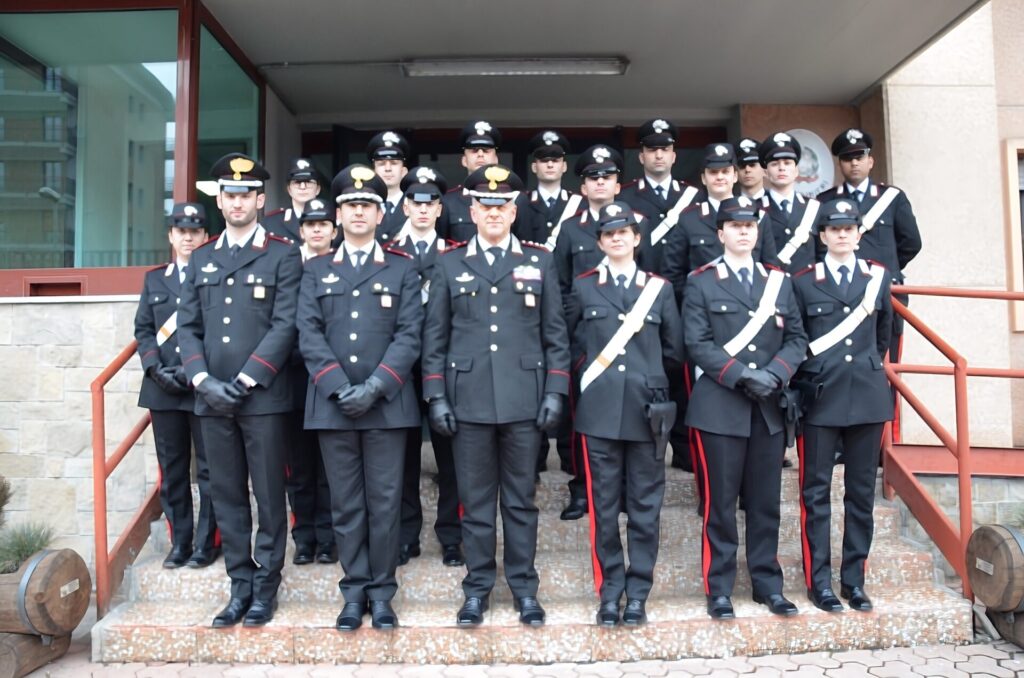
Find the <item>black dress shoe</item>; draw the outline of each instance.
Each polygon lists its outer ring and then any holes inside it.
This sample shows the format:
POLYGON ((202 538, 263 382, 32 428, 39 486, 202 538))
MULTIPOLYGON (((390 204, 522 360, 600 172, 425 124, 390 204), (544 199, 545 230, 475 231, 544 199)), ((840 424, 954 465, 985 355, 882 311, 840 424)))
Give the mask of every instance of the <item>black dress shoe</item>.
POLYGON ((713 619, 720 620, 735 619, 734 609, 729 596, 707 596, 707 609, 709 616, 713 619))
POLYGON ((873 603, 861 587, 848 587, 842 584, 840 593, 843 598, 848 600, 851 609, 863 612, 870 612, 873 608, 873 603))
POLYGON ((370 603, 370 610, 372 626, 377 629, 392 629, 398 627, 398 618, 389 601, 379 600, 372 600, 370 603))
POLYGON ((187 568, 199 569, 207 567, 217 560, 221 554, 221 550, 218 546, 213 548, 204 550, 195 550, 186 563, 187 568))
POLYGON ((808 599, 818 608, 827 612, 839 612, 843 610, 843 606, 831 588, 827 587, 818 590, 808 589, 808 599))
POLYGON ((410 544, 403 544, 400 546, 399 557, 399 567, 406 564, 413 558, 421 556, 421 548, 419 543, 412 543, 410 544))
POLYGON ((314 562, 315 554, 315 547, 311 544, 296 544, 295 551, 292 561, 295 565, 306 565, 314 562))
POLYGON ((191 547, 181 546, 174 546, 166 557, 163 562, 163 567, 167 569, 176 569, 185 565, 192 553, 191 547))
POLYGON ((567 506, 560 514, 560 519, 564 521, 577 520, 583 517, 588 511, 588 503, 586 497, 571 497, 567 506))
POLYGON ((211 624, 213 628, 223 628, 233 626, 239 623, 244 617, 250 606, 251 599, 247 598, 238 598, 232 597, 226 607, 221 610, 214 618, 211 624))
POLYGON ((645 601, 637 599, 627 599, 626 605, 623 611, 622 618, 623 624, 630 626, 637 626, 646 624, 647 618, 645 607, 645 601))
POLYGON ((273 619, 277 606, 277 600, 274 598, 269 600, 257 600, 252 603, 244 617, 243 626, 248 627, 253 627, 264 626, 273 619))
POLYGON ((544 625, 546 613, 535 596, 524 596, 513 601, 515 610, 519 612, 519 619, 521 623, 535 627, 544 625))
POLYGON ((442 562, 445 566, 461 566, 465 564, 465 562, 460 544, 443 545, 442 562))
POLYGON ((776 593, 765 596, 754 594, 753 599, 755 603, 762 604, 768 607, 769 611, 773 614, 786 617, 798 614, 798 608, 781 594, 776 593))
POLYGON ((483 621, 483 616, 488 608, 488 602, 487 598, 472 597, 467 597, 464 603, 457 613, 457 625, 465 627, 468 626, 479 626, 483 621))
POLYGON ((601 626, 610 627, 616 626, 620 622, 619 609, 619 605, 618 601, 607 601, 600 604, 596 617, 596 623, 601 626))
POLYGON ((328 546, 318 545, 315 559, 318 564, 334 564, 339 562, 338 554, 336 545, 332 544, 328 546))
POLYGON ((336 621, 336 629, 340 631, 353 631, 359 628, 362 623, 362 618, 367 610, 367 606, 365 602, 346 602, 343 607, 336 621))

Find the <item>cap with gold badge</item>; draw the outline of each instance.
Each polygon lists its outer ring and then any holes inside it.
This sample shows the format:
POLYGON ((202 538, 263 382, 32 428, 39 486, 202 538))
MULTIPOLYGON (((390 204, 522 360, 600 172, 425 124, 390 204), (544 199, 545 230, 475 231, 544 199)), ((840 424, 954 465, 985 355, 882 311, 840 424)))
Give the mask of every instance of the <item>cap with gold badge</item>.
POLYGON ((210 169, 210 174, 217 179, 220 190, 227 193, 245 193, 255 190, 262 190, 266 181, 270 179, 270 175, 267 170, 251 158, 241 153, 230 153, 217 160, 210 169))
POLYGON ((341 170, 334 178, 331 184, 331 189, 337 204, 348 202, 361 202, 382 204, 386 198, 388 190, 383 180, 378 177, 372 168, 362 164, 352 164, 341 170))
POLYGON ((492 164, 480 168, 469 175, 463 184, 469 195, 484 205, 490 206, 503 205, 515 199, 524 187, 522 180, 509 168, 496 164, 492 164))

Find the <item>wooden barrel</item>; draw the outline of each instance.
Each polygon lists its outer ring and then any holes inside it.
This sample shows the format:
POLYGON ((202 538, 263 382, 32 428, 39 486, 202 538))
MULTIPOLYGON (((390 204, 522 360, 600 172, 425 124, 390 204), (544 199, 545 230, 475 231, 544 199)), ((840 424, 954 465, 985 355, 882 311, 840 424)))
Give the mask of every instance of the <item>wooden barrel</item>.
POLYGON ((976 598, 985 604, 987 608, 994 611, 1013 612, 1024 610, 1024 535, 1013 527, 1001 525, 984 525, 975 530, 968 543, 966 555, 968 578, 976 598))
POLYGON ((70 647, 71 636, 62 636, 46 640, 38 636, 4 633, 0 633, 0 678, 20 678, 34 671, 49 662, 59 658, 65 654, 70 647))
POLYGON ((91 579, 85 562, 76 552, 70 549, 40 551, 27 560, 17 572, 0 576, 0 632, 56 636, 69 635, 85 615, 89 605, 91 593, 91 579))

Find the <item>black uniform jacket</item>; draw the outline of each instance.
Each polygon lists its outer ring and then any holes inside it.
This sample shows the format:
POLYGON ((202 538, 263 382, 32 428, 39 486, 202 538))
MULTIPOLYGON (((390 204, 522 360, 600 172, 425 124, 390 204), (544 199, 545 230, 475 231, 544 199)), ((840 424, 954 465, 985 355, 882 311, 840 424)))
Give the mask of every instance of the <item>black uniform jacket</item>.
MULTIPOLYGON (((645 413, 645 405, 658 398, 667 401, 669 383, 665 370, 680 369, 682 358, 682 327, 671 286, 664 280, 664 285, 645 317, 643 328, 631 337, 620 354, 580 395, 576 403, 574 425, 580 433, 616 440, 654 441, 645 413)), ((628 310, 633 307, 643 290, 655 278, 638 269, 626 290, 627 308, 605 265, 576 278, 573 284, 569 320, 573 338, 573 363, 579 377, 594 362, 622 324, 628 310)))
MULTIPOLYGON (((135 337, 138 343, 138 352, 144 372, 154 366, 176 366, 181 364, 177 332, 172 333, 161 346, 157 344, 157 334, 171 316, 177 312, 181 299, 181 287, 178 269, 174 262, 148 271, 144 279, 144 286, 135 318, 135 337)), ((158 410, 175 410, 194 411, 194 399, 192 394, 174 395, 168 393, 147 375, 144 375, 140 390, 138 403, 140 407, 158 410)))
POLYGON ((411 378, 412 367, 419 356, 423 316, 419 277, 410 256, 385 250, 376 242, 373 254, 356 273, 343 248, 308 261, 305 265, 299 299, 298 322, 300 347, 310 378, 306 401, 305 427, 309 429, 356 430, 405 428, 419 426, 421 414, 411 378), (371 376, 378 378, 384 385, 383 397, 363 416, 350 420, 331 397, 339 389, 366 381, 371 376))
MULTIPOLYGON (((663 275, 672 282, 677 298, 681 303, 689 274, 721 256, 724 250, 718 235, 716 220, 717 211, 710 202, 703 201, 690 206, 683 212, 676 227, 671 230, 667 238, 662 269, 663 275)), ((752 253, 754 261, 769 265, 776 265, 776 243, 766 214, 762 214, 758 227, 758 238, 752 253)))
MULTIPOLYGON (((298 292, 302 271, 299 249, 286 240, 268 234, 262 226, 257 226, 256 231, 235 258, 231 256, 225 234, 195 250, 191 256, 179 309, 179 339, 183 364, 190 381, 199 373, 206 372, 222 381, 231 382, 242 372, 257 382, 257 386, 245 399, 238 414, 251 415, 290 412, 293 406, 293 391, 287 366, 296 337, 295 321, 298 292)), ((196 398, 196 414, 215 414, 200 396, 196 398)))
MULTIPOLYGON (((902 271, 921 250, 922 242, 915 215, 906 194, 902 190, 882 213, 871 230, 864 232, 857 251, 857 257, 878 262, 889 271, 893 282, 903 283, 902 271)), ((866 215, 889 186, 870 180, 868 189, 859 206, 861 216, 866 215)), ((852 199, 844 182, 818 195, 818 199, 823 202, 845 197, 852 199)), ((824 245, 818 243, 820 259, 824 257, 824 245)))
POLYGON ((780 254, 792 240, 794 245, 799 245, 787 264, 779 259, 778 265, 788 272, 800 272, 817 261, 819 240, 817 225, 818 218, 816 215, 811 223, 811 231, 801 242, 797 232, 808 209, 820 205, 816 200, 812 203, 799 194, 795 194, 790 213, 785 211, 769 197, 767 213, 776 249, 780 254))
POLYGON ((394 212, 389 212, 387 202, 383 203, 380 208, 384 214, 381 222, 375 232, 375 238, 382 244, 387 243, 396 237, 408 220, 401 205, 405 198, 401 198, 394 212))
MULTIPOLYGON (((809 355, 798 371, 798 379, 822 384, 821 393, 811 406, 804 421, 813 425, 836 427, 883 422, 893 419, 893 396, 881 362, 890 342, 893 316, 889 277, 888 272, 873 304, 874 312, 868 316, 843 340, 817 356, 809 355)), ((843 295, 824 263, 818 263, 794 275, 793 281, 808 338, 812 341, 826 334, 842 322, 864 299, 866 289, 871 278, 869 262, 858 258, 847 294, 843 295)))
POLYGON ((442 237, 459 242, 465 242, 476 234, 477 228, 470 215, 470 206, 473 199, 466 193, 462 184, 450 189, 442 198, 443 210, 437 228, 442 237))
MULTIPOLYGON (((549 208, 536 189, 520 194, 517 204, 518 209, 515 234, 522 240, 545 244, 562 216, 568 202, 576 193, 563 188, 559 193, 552 207, 549 208)), ((586 208, 586 200, 582 199, 574 214, 586 208)))
POLYGON ((299 218, 290 206, 289 208, 276 210, 266 214, 264 218, 260 223, 270 234, 275 235, 282 238, 286 238, 296 243, 301 242, 299 218))
POLYGON ((447 396, 457 420, 483 424, 498 424, 534 420, 538 413, 540 401, 545 393, 569 394, 569 345, 561 297, 551 254, 543 247, 524 244, 512 235, 509 250, 491 268, 476 238, 443 254, 435 265, 426 310, 422 358, 424 399, 447 396))
MULTIPOLYGON (((635 211, 643 215, 648 222, 648 230, 652 232, 656 230, 672 209, 683 199, 683 211, 696 201, 706 199, 706 192, 698 187, 691 187, 688 183, 673 179, 666 199, 660 198, 645 178, 625 184, 618 199, 626 202, 632 206, 635 211)), ((645 269, 661 275, 664 271, 664 259, 667 255, 667 247, 670 235, 679 223, 677 218, 668 233, 659 239, 658 243, 653 243, 651 233, 647 234, 641 245, 641 254, 645 269)))
MULTIPOLYGON (((791 281, 788 276, 784 279, 775 304, 775 314, 767 320, 754 337, 732 357, 722 348, 745 327, 757 308, 766 286, 769 271, 761 264, 755 264, 752 294, 748 296, 742 285, 724 262, 716 260, 691 274, 687 282, 683 311, 684 334, 689 360, 703 372, 694 383, 686 415, 686 425, 716 434, 744 437, 750 435, 751 408, 756 405, 737 384, 745 367, 767 370, 777 376, 783 384, 787 384, 805 357, 807 342, 791 281)), ((784 423, 777 399, 757 403, 772 434, 780 432, 784 423)))
MULTIPOLYGON (((597 219, 588 207, 564 222, 558 235, 553 253, 561 291, 566 300, 571 291, 573 281, 576 277, 593 269, 603 262, 605 255, 598 245, 597 219)), ((650 221, 639 213, 633 213, 639 224, 641 242, 650 239, 650 221)), ((637 256, 637 262, 641 269, 645 269, 644 249, 642 243, 637 256)))
POLYGON ((429 294, 430 282, 434 268, 440 255, 459 244, 443 239, 439 235, 435 237, 434 241, 426 250, 422 256, 418 255, 414 242, 408 232, 404 231, 399 233, 385 248, 389 251, 395 251, 410 256, 420 277, 421 301, 425 306, 429 294))

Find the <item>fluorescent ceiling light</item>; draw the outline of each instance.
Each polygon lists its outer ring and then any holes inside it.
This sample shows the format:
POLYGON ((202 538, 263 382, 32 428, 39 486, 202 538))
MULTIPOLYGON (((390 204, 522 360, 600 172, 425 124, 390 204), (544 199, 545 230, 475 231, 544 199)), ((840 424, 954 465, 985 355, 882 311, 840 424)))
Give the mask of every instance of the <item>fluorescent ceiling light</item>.
POLYGON ((478 58, 456 59, 419 59, 407 61, 401 64, 404 74, 408 77, 499 76, 565 76, 588 75, 616 76, 625 74, 629 63, 624 57, 538 57, 536 58, 478 58))

